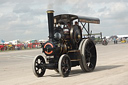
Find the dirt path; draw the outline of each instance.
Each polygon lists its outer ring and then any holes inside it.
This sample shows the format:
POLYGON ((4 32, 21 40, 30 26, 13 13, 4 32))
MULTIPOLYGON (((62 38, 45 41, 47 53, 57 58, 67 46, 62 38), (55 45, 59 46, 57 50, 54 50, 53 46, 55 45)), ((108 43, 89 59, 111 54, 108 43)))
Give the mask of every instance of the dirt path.
POLYGON ((98 57, 96 69, 92 72, 88 73, 83 73, 79 66, 75 67, 73 67, 70 75, 69 76, 69 77, 64 78, 60 76, 61 75, 52 70, 47 70, 44 76, 45 77, 38 78, 33 74, 32 69, 32 63, 34 56, 41 53, 41 49, 29 50, 24 51, 20 51, 14 52, 16 51, 10 52, 1 52, 0 55, 0 85, 128 85, 128 44, 119 44, 115 45, 106 45, 108 46, 98 45, 96 46, 97 48, 98 57))

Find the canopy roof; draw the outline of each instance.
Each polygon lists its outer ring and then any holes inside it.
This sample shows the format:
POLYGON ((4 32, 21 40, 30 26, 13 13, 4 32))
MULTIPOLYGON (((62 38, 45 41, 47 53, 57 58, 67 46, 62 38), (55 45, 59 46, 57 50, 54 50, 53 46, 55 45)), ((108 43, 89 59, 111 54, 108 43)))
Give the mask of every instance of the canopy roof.
POLYGON ((78 19, 78 21, 87 23, 91 23, 100 24, 100 19, 98 18, 89 17, 83 16, 79 16, 71 14, 62 14, 54 16, 54 23, 65 22, 67 23, 72 21, 76 19, 78 19))

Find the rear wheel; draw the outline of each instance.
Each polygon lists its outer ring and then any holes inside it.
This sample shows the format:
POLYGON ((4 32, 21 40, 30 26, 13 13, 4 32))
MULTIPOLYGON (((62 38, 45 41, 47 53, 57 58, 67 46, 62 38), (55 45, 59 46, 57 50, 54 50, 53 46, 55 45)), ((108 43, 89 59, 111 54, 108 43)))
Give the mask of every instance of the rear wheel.
POLYGON ((82 59, 83 66, 85 70, 85 71, 89 72, 94 70, 95 66, 96 66, 96 62, 97 58, 96 49, 95 45, 91 39, 86 39, 83 43, 83 44, 81 48, 82 50, 81 49, 82 59))
POLYGON ((69 74, 71 70, 71 62, 69 56, 65 54, 61 55, 61 56, 59 60, 58 66, 59 72, 61 75, 61 76, 65 77, 69 76, 69 74))
POLYGON ((44 67, 45 63, 45 58, 44 60, 43 56, 38 55, 40 56, 36 56, 33 61, 33 71, 35 75, 35 76, 40 77, 42 77, 44 74, 46 70, 45 65, 44 67))

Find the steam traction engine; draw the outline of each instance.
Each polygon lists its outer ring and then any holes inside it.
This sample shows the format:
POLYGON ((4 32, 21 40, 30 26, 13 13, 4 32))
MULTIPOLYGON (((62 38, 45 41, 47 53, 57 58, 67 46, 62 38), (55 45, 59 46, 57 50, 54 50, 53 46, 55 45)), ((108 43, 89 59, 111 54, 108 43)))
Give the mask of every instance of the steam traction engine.
POLYGON ((82 29, 85 29, 89 37, 89 23, 94 23, 99 24, 100 22, 101 21, 97 18, 83 17, 75 15, 69 14, 63 14, 55 16, 53 15, 54 11, 53 10, 49 10, 47 11, 48 17, 49 35, 49 40, 43 44, 42 49, 43 54, 41 55, 36 56, 33 61, 33 70, 34 74, 38 77, 42 77, 47 69, 55 70, 56 71, 62 75, 60 76, 66 77, 68 76, 71 70, 71 66, 72 67, 80 65, 81 69, 85 72, 88 72, 93 71, 96 65, 97 55, 95 46, 93 42, 90 38, 82 38, 82 29), (85 24, 87 23, 88 25, 88 29, 85 28, 85 24), (73 24, 74 23, 76 24, 73 24), (80 24, 82 25, 79 25, 80 24))

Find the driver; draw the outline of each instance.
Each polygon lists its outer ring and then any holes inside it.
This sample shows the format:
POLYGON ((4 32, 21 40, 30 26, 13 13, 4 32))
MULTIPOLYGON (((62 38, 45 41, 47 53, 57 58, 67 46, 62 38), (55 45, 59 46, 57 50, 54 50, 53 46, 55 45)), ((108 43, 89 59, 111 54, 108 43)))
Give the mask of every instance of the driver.
POLYGON ((71 27, 71 25, 68 21, 67 26, 67 28, 70 29, 71 27))
POLYGON ((81 26, 78 25, 78 23, 79 22, 75 21, 75 25, 76 27, 77 25, 81 32, 82 32, 81 26))

